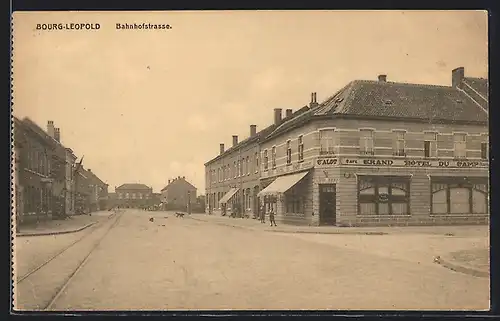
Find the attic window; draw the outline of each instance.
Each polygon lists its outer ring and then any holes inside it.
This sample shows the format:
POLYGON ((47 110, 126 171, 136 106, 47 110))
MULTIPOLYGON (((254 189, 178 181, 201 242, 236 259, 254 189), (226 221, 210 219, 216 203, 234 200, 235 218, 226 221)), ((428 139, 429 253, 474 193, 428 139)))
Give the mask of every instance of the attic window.
POLYGON ((456 102, 459 103, 463 103, 463 100, 459 99, 457 99, 456 102))
POLYGON ((385 99, 384 102, 385 105, 392 105, 393 101, 392 103, 392 100, 388 99, 385 99))
POLYGON ((342 102, 344 99, 342 96, 341 98, 337 98, 336 101, 338 103, 342 102))

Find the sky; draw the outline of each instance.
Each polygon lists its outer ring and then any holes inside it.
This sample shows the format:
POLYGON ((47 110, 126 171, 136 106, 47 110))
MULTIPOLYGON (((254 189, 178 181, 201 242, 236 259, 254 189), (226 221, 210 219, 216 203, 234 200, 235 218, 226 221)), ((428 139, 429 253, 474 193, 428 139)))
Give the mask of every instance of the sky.
POLYGON ((183 176, 198 188, 198 194, 204 194, 205 184, 204 163, 218 155, 220 142, 231 147, 233 135, 238 135, 240 141, 249 136, 251 124, 256 124, 259 131, 273 122, 273 108, 298 109, 309 103, 311 92, 317 92, 317 101, 322 102, 353 79, 376 80, 379 74, 386 74, 388 81, 445 85, 451 85, 451 69, 465 67, 466 76, 488 78, 488 41, 487 12, 480 11, 221 11, 208 12, 15 12, 13 26, 13 114, 17 117, 29 117, 45 129, 49 119, 61 130, 61 142, 72 149, 79 158, 84 155, 83 165, 109 184, 109 191, 124 183, 144 183, 158 193, 172 177, 183 176), (68 23, 99 23, 99 30, 36 30, 37 24, 68 23), (168 24, 173 28, 168 30, 116 30, 116 23, 143 23, 168 24))

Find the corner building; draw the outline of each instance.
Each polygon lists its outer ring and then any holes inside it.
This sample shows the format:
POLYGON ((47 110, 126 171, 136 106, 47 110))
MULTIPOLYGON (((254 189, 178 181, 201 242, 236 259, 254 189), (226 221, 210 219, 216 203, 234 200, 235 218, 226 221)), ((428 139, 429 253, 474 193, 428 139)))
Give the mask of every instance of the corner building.
POLYGON ((266 207, 275 209, 277 221, 289 224, 353 226, 394 225, 461 224, 487 223, 489 219, 489 200, 488 83, 486 79, 465 77, 463 67, 452 70, 452 86, 441 86, 388 82, 386 75, 380 75, 377 81, 354 80, 322 103, 281 122, 272 132, 260 141, 261 179, 259 197, 265 201, 266 207))

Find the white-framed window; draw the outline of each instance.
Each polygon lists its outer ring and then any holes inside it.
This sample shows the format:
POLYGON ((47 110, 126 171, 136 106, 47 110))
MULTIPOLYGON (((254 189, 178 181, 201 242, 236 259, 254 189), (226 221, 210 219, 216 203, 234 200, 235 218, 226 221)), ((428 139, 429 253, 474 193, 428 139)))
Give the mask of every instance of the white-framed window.
POLYGON ((424 135, 424 157, 429 158, 437 157, 437 133, 435 132, 425 132, 424 135))
POLYGON ((393 151, 395 156, 404 156, 406 155, 405 150, 405 136, 406 132, 401 130, 395 130, 394 133, 395 137, 394 144, 394 151, 393 151))
POLYGON ((255 152, 255 173, 258 173, 259 169, 259 153, 257 152, 255 152))
POLYGON ((465 133, 454 133, 454 157, 457 158, 466 158, 466 150, 467 134, 465 133))
POLYGON ((132 199, 135 199, 136 198, 136 194, 134 193, 132 193, 132 199))
POLYGON ((130 197, 130 195, 127 191, 126 195, 126 199, 129 199, 130 197))
POLYGON ((365 155, 374 155, 374 131, 370 129, 360 129, 360 143, 359 141, 360 154, 365 155))
POLYGON ((122 199, 123 196, 121 192, 117 193, 118 195, 118 199, 122 199))
POLYGON ((248 175, 250 175, 250 159, 248 155, 246 158, 247 176, 248 175))
POLYGON ((276 146, 273 146, 272 149, 272 168, 276 168, 276 146))
POLYGON ((319 131, 320 149, 320 155, 333 154, 335 154, 336 142, 336 132, 332 129, 325 129, 319 131))
POLYGON ((141 193, 137 194, 139 195, 139 199, 143 199, 143 194, 141 193))
POLYGON ((238 162, 234 161, 234 173, 233 178, 236 178, 237 177, 238 167, 237 163, 238 162))
POLYGON ((303 139, 303 135, 300 135, 298 138, 298 160, 299 162, 303 161, 304 157, 304 148, 303 139))
POLYGON ((292 153, 291 142, 289 139, 287 142, 287 159, 286 157, 287 161, 286 160, 288 166, 289 165, 292 163, 292 153))
POLYGON ((244 174, 244 160, 245 162, 244 158, 242 159, 240 159, 239 162, 239 176, 243 176, 244 174))
POLYGON ((267 169, 268 171, 269 166, 269 162, 268 151, 267 149, 265 150, 264 151, 263 164, 265 172, 267 169))

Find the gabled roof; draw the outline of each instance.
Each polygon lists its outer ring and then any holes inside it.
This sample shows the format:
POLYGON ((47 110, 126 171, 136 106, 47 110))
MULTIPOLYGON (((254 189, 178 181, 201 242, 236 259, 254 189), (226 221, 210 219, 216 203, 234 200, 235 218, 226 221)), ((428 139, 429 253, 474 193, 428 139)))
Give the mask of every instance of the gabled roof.
POLYGON ((149 189, 151 188, 144 184, 132 183, 125 183, 127 184, 123 184, 115 189, 124 189, 145 190, 151 190, 149 189))
POLYGON ((344 115, 366 117, 414 120, 423 120, 431 122, 488 122, 487 114, 473 101, 467 95, 453 87, 376 81, 357 80, 352 82, 335 98, 325 101, 315 114, 315 116, 326 115, 344 115))
POLYGON ((183 182, 187 185, 193 189, 198 189, 195 186, 190 183, 184 178, 179 178, 172 181, 168 184, 161 190, 162 192, 175 185, 179 183, 179 182, 183 182))

